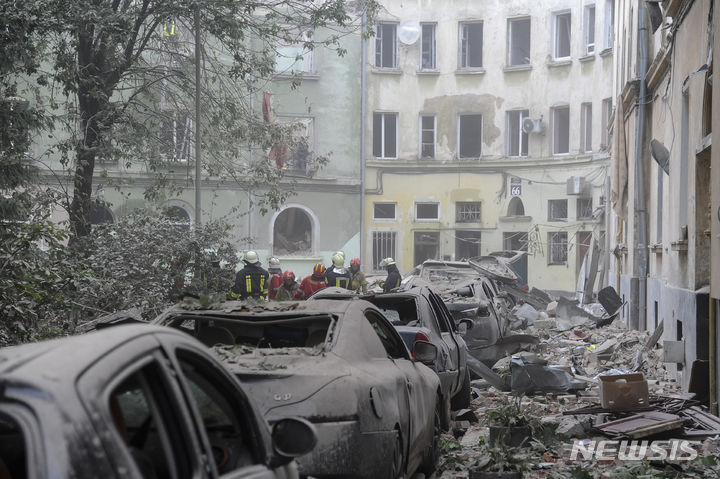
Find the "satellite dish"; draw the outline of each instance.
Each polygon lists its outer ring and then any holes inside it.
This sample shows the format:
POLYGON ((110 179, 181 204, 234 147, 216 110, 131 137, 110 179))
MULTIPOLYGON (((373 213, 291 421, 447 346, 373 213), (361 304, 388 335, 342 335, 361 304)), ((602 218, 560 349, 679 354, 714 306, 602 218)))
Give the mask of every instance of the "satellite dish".
POLYGON ((401 43, 408 45, 411 45, 417 42, 420 36, 420 25, 418 21, 405 21, 400 24, 398 32, 398 37, 401 43))
POLYGON ((650 143, 650 151, 653 158, 664 171, 665 173, 669 175, 669 152, 662 142, 655 139, 652 139, 650 143))

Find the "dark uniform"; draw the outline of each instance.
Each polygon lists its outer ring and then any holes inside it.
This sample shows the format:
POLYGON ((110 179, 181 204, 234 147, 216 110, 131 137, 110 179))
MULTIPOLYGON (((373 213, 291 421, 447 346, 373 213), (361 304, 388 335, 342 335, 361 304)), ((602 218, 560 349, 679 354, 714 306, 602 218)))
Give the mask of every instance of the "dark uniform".
POLYGON ((261 267, 259 263, 251 264, 246 263, 246 266, 237 273, 235 278, 235 282, 232 288, 232 298, 246 299, 251 297, 263 300, 267 299, 268 295, 269 275, 268 271, 261 267))
POLYGON ((396 265, 392 264, 387 266, 388 275, 384 283, 383 288, 383 292, 390 292, 395 289, 400 287, 402 278, 396 265))
POLYGON ((351 280, 349 272, 345 268, 341 268, 331 267, 326 270, 325 278, 327 286, 330 287, 336 286, 342 288, 349 289, 351 280))

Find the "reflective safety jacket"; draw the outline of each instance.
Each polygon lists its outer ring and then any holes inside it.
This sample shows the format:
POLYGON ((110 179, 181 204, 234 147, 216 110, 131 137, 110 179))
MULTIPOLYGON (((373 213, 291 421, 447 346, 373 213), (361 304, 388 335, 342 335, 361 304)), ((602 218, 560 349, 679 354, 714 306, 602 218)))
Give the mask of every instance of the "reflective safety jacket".
POLYGON ((252 264, 248 264, 236 274, 235 281, 231 291, 231 296, 236 299, 244 299, 251 297, 263 300, 267 299, 268 293, 269 274, 265 269, 258 265, 252 264))
POLYGON ((273 274, 270 279, 269 290, 269 299, 275 299, 279 288, 283 285, 282 272, 277 274, 273 274))
POLYGON ((287 285, 283 284, 278 288, 276 297, 274 298, 278 301, 286 301, 293 300, 299 290, 299 286, 297 282, 293 282, 289 287, 287 285))
POLYGON ((329 288, 334 286, 349 289, 350 281, 350 273, 344 268, 337 268, 333 267, 326 270, 325 277, 326 283, 329 288))
POLYGON ((367 293, 367 281, 364 273, 360 269, 354 273, 350 270, 350 284, 349 289, 355 292, 362 292, 363 294, 367 293))
POLYGON ((295 299, 305 299, 309 298, 312 294, 321 289, 323 289, 327 286, 325 282, 324 278, 317 278, 311 275, 303 279, 298 290, 295 295, 295 299))

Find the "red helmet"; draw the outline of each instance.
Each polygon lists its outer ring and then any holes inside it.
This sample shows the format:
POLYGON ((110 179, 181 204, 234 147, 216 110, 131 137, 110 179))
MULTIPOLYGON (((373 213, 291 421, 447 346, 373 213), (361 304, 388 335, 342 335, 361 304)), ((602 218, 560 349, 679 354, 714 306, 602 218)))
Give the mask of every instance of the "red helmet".
POLYGON ((351 259, 350 263, 351 267, 353 265, 358 265, 358 267, 361 263, 360 258, 354 258, 352 259, 351 259))
POLYGON ((285 270, 283 274, 283 280, 287 280, 290 279, 294 281, 295 280, 295 276, 293 272, 289 270, 285 270))
POLYGON ((313 271, 313 275, 317 277, 321 277, 324 276, 325 272, 326 269, 324 265, 320 263, 319 263, 314 266, 313 271))

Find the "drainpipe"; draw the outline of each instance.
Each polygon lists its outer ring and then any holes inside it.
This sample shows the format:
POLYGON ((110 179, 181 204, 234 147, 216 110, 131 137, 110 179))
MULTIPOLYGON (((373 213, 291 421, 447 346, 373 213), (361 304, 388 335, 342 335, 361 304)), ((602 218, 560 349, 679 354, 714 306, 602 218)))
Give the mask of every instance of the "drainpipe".
POLYGON ((648 36, 647 15, 644 1, 640 1, 638 11, 638 25, 639 71, 640 84, 636 122, 637 126, 635 149, 635 186, 636 190, 635 217, 637 232, 637 243, 634 269, 639 281, 638 288, 638 296, 639 304, 637 329, 646 330, 647 276, 648 260, 647 222, 644 181, 645 177, 644 167, 646 99, 647 94, 646 81, 648 66, 648 36))
MULTIPOLYGON (((247 195, 248 203, 248 229, 246 245, 246 249, 252 249, 253 227, 253 218, 252 195, 252 189, 250 185, 248 185, 247 195)), ((251 71, 250 76, 251 81, 250 108, 251 115, 254 119, 254 102, 255 98, 254 81, 254 72, 251 71)), ((249 142, 249 160, 250 164, 253 164, 254 158, 254 145, 252 141, 249 142)))
POLYGON ((716 300, 711 296, 709 299, 709 402, 711 414, 718 415, 717 390, 716 376, 717 372, 716 365, 717 352, 716 347, 716 300))
POLYGON ((360 205, 360 256, 361 264, 365 265, 365 196, 365 187, 366 180, 365 176, 366 162, 365 146, 366 132, 365 118, 366 114, 366 57, 367 41, 365 37, 367 17, 366 10, 363 10, 361 28, 361 140, 360 151, 361 157, 360 168, 361 166, 360 205))

